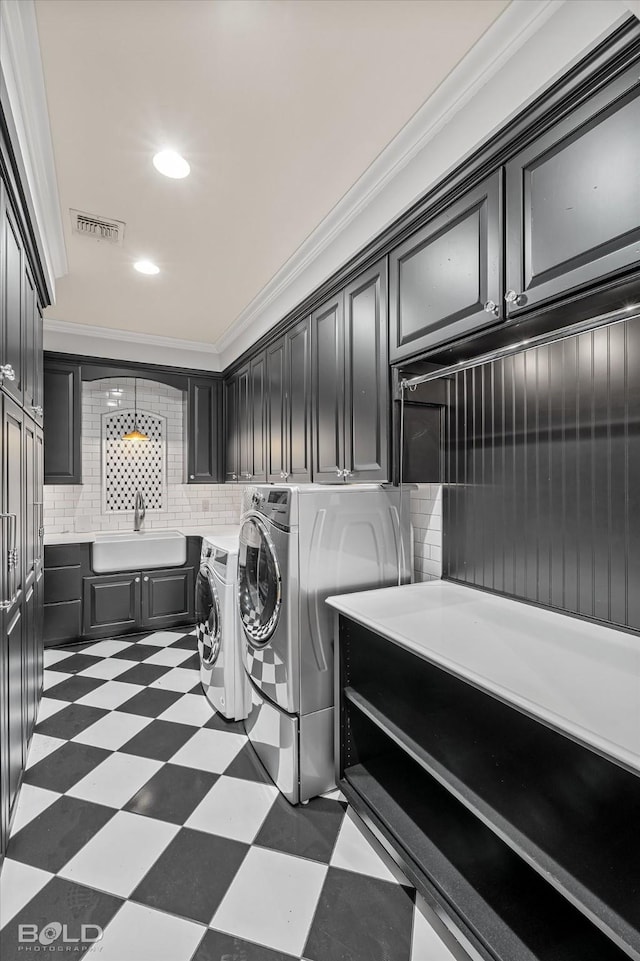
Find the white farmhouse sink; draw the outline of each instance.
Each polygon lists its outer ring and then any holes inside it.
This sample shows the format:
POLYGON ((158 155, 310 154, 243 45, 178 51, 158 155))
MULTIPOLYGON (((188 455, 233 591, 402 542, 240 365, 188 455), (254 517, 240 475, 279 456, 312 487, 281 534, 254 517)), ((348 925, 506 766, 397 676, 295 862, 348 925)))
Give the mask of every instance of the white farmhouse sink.
POLYGON ((99 573, 180 566, 185 563, 187 552, 187 541, 184 535, 174 530, 153 530, 140 532, 97 533, 92 552, 92 564, 94 572, 99 573))

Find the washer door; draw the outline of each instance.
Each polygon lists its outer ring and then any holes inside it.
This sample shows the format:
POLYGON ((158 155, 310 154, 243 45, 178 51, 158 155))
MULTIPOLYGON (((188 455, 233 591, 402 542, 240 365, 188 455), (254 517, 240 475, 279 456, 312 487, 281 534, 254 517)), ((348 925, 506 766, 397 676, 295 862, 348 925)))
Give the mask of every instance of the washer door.
POLYGON ((200 570, 196 583, 196 627, 198 643, 202 665, 210 668, 215 662, 220 651, 221 633, 221 617, 218 593, 212 576, 207 567, 203 566, 200 570))
POLYGON ((282 580, 276 553, 264 523, 258 515, 249 515, 244 521, 240 530, 238 562, 238 598, 240 617, 245 634, 252 645, 256 647, 262 647, 269 642, 277 627, 282 605, 282 580))

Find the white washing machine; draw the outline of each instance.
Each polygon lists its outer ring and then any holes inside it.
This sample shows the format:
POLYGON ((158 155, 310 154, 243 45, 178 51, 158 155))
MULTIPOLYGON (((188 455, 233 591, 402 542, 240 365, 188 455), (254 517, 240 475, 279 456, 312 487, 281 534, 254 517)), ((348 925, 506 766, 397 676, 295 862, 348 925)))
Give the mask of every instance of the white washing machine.
POLYGON ((329 595, 392 585, 410 580, 410 516, 408 492, 381 485, 308 485, 247 487, 243 500, 238 561, 238 601, 242 626, 246 639, 243 656, 250 683, 251 702, 245 728, 258 756, 283 795, 293 803, 306 800, 334 786, 333 726, 334 722, 333 613, 324 602, 329 595))
POLYGON ((240 720, 247 716, 249 700, 248 695, 248 683, 242 657, 243 637, 239 622, 237 601, 237 563, 239 539, 237 535, 213 535, 203 538, 200 568, 196 583, 196 626, 200 665, 201 681, 205 695, 217 711, 229 719, 240 720))

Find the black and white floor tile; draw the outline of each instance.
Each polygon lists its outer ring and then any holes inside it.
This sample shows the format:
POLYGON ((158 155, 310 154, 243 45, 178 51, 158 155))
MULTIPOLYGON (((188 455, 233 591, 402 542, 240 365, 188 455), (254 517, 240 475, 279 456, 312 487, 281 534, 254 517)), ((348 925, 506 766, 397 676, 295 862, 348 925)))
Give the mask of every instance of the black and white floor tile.
POLYGON ((373 847, 338 791, 295 808, 280 796, 259 763, 241 727, 215 714, 200 690, 195 635, 167 631, 46 651, 45 689, 0 883, 0 957, 5 961, 43 957, 49 928, 57 956, 68 953, 108 961, 451 961, 453 956, 416 907, 415 891, 373 847), (91 925, 83 942, 64 941, 81 935, 80 925, 91 925), (35 943, 23 940, 35 930, 46 938, 35 943), (102 939, 87 947, 98 929, 103 929, 102 939))

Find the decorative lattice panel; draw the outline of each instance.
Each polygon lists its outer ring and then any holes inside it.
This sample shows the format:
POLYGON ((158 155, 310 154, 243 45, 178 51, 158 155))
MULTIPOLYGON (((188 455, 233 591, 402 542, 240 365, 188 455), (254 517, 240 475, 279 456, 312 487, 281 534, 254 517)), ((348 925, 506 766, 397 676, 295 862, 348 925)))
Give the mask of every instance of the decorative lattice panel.
POLYGON ((138 410, 138 428, 150 438, 146 442, 122 440, 123 435, 134 428, 134 411, 119 410, 103 417, 103 438, 104 460, 103 467, 105 511, 133 511, 136 490, 142 493, 147 510, 162 510, 165 484, 165 421, 162 417, 138 410))

